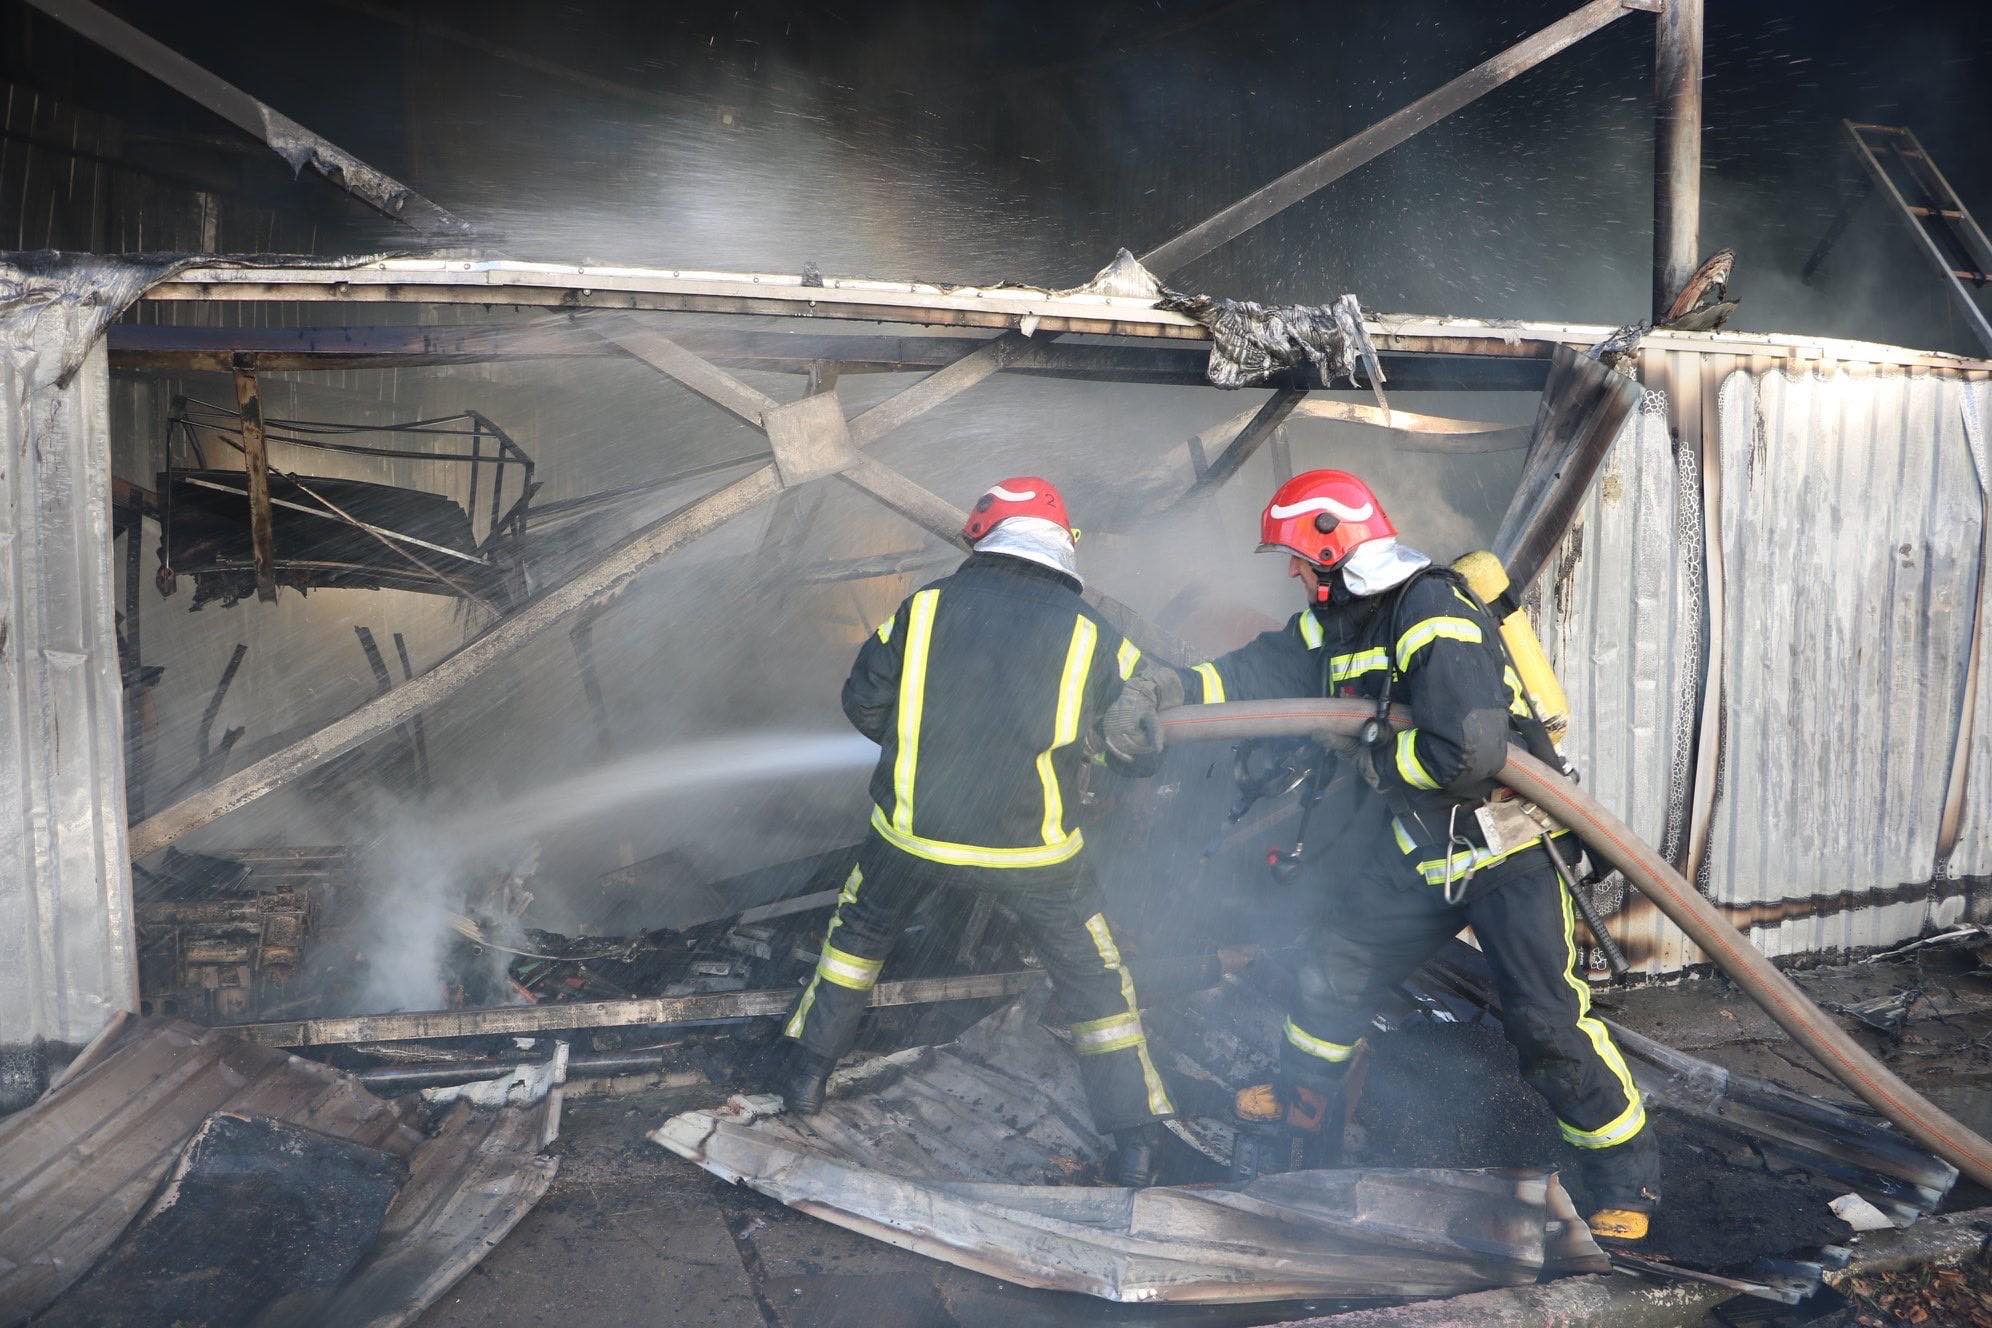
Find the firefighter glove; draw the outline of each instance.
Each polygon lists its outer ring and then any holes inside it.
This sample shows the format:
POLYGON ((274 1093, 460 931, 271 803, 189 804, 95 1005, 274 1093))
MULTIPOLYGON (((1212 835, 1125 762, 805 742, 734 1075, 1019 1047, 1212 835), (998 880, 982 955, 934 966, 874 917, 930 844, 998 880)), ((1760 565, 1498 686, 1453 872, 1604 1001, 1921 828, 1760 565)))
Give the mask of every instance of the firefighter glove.
POLYGON ((1183 704, 1186 695, 1180 678, 1173 669, 1144 662, 1139 664, 1101 721, 1102 742, 1109 765, 1125 773, 1143 777, 1152 776, 1160 767, 1165 742, 1159 712, 1183 704))

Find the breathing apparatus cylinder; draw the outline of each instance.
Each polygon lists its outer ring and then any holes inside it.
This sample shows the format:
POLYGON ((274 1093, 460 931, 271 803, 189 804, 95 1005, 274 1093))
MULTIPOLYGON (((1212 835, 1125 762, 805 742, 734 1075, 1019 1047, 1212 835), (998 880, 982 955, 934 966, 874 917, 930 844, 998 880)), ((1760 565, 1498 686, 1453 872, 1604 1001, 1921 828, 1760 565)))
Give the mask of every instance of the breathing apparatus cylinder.
POLYGON ((1568 699, 1530 622, 1510 592, 1509 574, 1496 555, 1485 550, 1466 554, 1451 565, 1477 597, 1497 615, 1503 642, 1539 719, 1553 739, 1560 739, 1571 715, 1568 699))

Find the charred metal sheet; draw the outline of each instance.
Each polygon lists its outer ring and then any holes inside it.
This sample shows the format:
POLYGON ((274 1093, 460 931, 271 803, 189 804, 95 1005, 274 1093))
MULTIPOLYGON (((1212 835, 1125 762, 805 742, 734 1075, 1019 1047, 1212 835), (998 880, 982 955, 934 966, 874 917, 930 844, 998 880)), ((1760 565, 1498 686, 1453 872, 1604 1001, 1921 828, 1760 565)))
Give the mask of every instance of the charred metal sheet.
POLYGON ((1499 528, 1493 547, 1517 586, 1531 583, 1577 513, 1605 455, 1644 395, 1637 381, 1567 347, 1557 347, 1540 403, 1531 444, 1520 482, 1499 528))
POLYGON ((558 1159, 539 1155, 557 1130, 561 1091, 557 1086, 534 1103, 509 1105, 494 1111, 463 1101, 452 1107, 435 1134, 409 1157, 409 1176, 383 1223, 379 1240, 337 1292, 315 1304, 262 1316, 257 1328, 400 1328, 415 1321, 517 1226, 545 1194, 558 1170, 558 1159))
POLYGON ((407 186, 362 161, 87 0, 29 0, 37 8, 108 51, 154 77, 266 144, 298 172, 307 166, 385 216, 424 231, 461 235, 469 233, 469 226, 407 186))
MULTIPOLYGON (((1720 772, 1710 838, 1710 886, 1714 899, 1729 905, 1756 905, 1932 879, 1972 629, 1983 505, 1964 427, 1963 382, 1941 375, 1880 375, 1825 366, 1812 373, 1731 374, 1719 392, 1724 502, 1721 527, 1726 584, 1720 772)), ((1772 955, 1874 946, 1916 935, 1930 918, 1926 900, 1913 897, 1891 905, 1750 928, 1752 944, 1772 955)))
POLYGON ((350 1075, 177 1021, 135 1022, 122 1041, 28 1109, 0 1121, 0 1323, 15 1323, 45 1308, 98 1260, 150 1197, 200 1123, 215 1111, 268 1116, 405 1158, 422 1139, 406 1122, 402 1109, 366 1092, 350 1075))
POLYGON ((853 1067, 833 1077, 827 1109, 805 1121, 772 1114, 776 1099, 735 1099, 725 1107, 676 1116, 650 1137, 714 1173, 854 1231, 1022 1285, 1071 1290, 1119 1301, 1249 1302, 1317 1296, 1421 1296, 1534 1281, 1546 1264, 1565 1270, 1600 1266, 1601 1258, 1553 1173, 1390 1170, 1296 1173, 1248 1185, 1128 1190, 1094 1185, 1105 1149, 1085 1116, 1076 1067, 1062 1040, 1042 1025, 1043 995, 1037 992, 984 1019, 947 1046, 915 1048, 853 1067))
POLYGON ((1122 1188, 980 1184, 902 1178, 804 1150, 754 1128, 755 1113, 779 1099, 735 1099, 725 1109, 676 1116, 651 1137, 723 1179, 741 1182, 802 1211, 888 1243, 1023 1286, 1078 1292, 1121 1303, 1247 1303, 1308 1298, 1424 1298, 1537 1281, 1553 1226, 1559 1235, 1579 1222, 1553 1171, 1323 1171, 1276 1174, 1242 1186, 1122 1188))
POLYGON ((200 1126, 152 1203, 86 1276, 35 1322, 48 1328, 233 1328, 286 1301, 312 1299, 344 1281, 377 1237, 407 1170, 393 1155, 268 1117, 217 1111, 200 1126))
POLYGON ((1208 330, 1212 343, 1206 373, 1211 384, 1230 389, 1262 382, 1279 373, 1311 366, 1324 388, 1340 377, 1354 386, 1359 365, 1380 409, 1389 410, 1381 366, 1356 297, 1346 294, 1329 306, 1263 305, 1249 301, 1163 291, 1156 307, 1188 316, 1208 330))

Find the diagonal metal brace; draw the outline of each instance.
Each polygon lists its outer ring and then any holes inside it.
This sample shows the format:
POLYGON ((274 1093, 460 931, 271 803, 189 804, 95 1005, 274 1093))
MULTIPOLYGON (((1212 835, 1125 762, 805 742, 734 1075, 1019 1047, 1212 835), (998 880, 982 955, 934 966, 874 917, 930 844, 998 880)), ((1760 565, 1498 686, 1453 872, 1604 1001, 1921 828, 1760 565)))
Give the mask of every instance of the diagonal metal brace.
POLYGON ((390 219, 435 234, 468 235, 473 228, 410 187, 381 172, 88 0, 27 0, 31 5, 108 51, 164 83, 266 144, 298 172, 307 166, 390 219))

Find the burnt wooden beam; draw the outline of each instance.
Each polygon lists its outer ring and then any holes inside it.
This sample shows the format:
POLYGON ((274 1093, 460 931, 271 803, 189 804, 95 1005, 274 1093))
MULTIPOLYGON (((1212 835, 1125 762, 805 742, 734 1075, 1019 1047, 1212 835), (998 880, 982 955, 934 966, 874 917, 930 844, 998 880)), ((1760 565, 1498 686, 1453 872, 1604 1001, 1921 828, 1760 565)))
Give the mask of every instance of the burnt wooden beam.
POLYGON ((1479 65, 1144 254, 1141 261, 1151 271, 1164 276, 1205 255, 1495 89, 1630 12, 1624 0, 1595 0, 1488 59, 1479 65))
POLYGON ((763 416, 781 404, 730 375, 651 328, 626 320, 600 324, 592 322, 585 325, 635 358, 756 428, 762 427, 763 416))
MULTIPOLYGON (((523 1035, 568 1030, 780 1016, 788 1012, 798 995, 790 988, 620 1000, 279 1021, 229 1026, 226 1031, 245 1040, 270 1046, 297 1047, 494 1035, 523 1035)), ((884 982, 874 986, 869 1003, 873 1008, 1006 997, 1027 990, 1043 980, 1042 972, 1030 971, 884 982)))
POLYGON ((468 234, 470 227, 410 187, 381 172, 88 0, 27 0, 35 8, 258 139, 286 161, 295 172, 307 166, 361 202, 393 220, 426 232, 454 235, 468 234))
POLYGON ((1306 395, 1304 390, 1282 389, 1274 392, 1243 425, 1220 454, 1203 467, 1181 501, 1189 502, 1214 491, 1239 471, 1288 418, 1306 395))
POLYGON ((277 595, 267 448, 254 356, 236 355, 233 365, 234 386, 241 417, 241 437, 256 589, 259 600, 274 603, 277 595))

